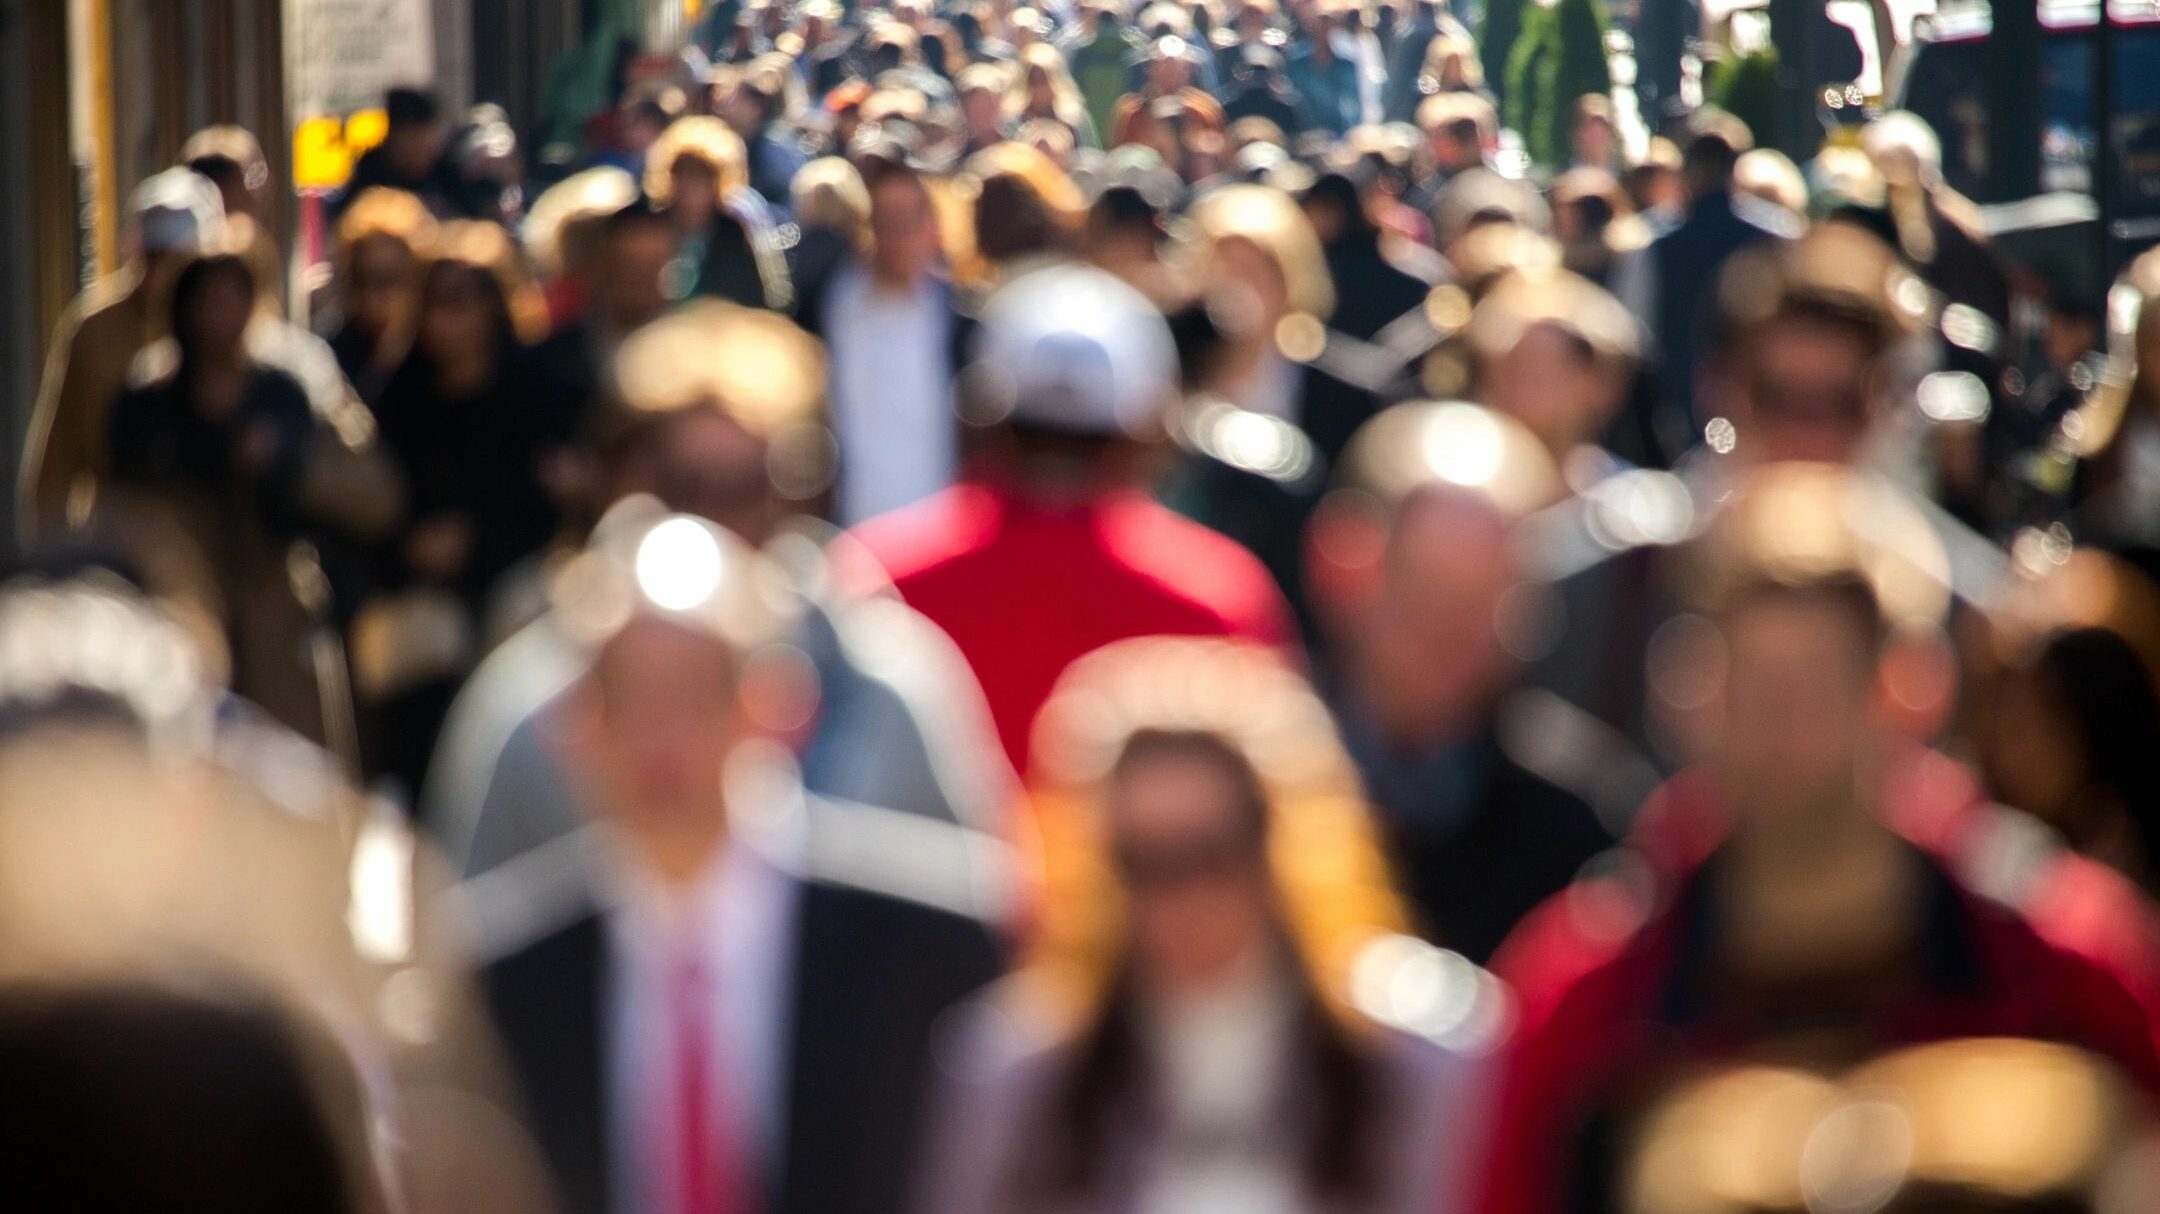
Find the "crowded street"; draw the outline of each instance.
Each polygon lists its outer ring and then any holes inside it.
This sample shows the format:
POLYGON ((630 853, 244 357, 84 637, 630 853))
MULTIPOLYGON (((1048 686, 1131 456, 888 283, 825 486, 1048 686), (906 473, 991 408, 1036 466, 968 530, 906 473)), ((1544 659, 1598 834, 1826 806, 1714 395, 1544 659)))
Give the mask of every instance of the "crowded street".
POLYGON ((0 524, 0 1209, 55 1214, 2151 1214, 2160 1211, 2160 392, 2160 144, 2160 6, 2149 0, 647 0, 643 0, 0 0, 0 456, 15 473, 0 524))

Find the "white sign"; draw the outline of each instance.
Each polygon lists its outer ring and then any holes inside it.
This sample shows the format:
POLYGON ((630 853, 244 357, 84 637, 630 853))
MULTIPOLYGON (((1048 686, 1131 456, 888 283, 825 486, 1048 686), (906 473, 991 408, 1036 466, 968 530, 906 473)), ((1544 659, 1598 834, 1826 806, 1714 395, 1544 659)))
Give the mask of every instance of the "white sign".
POLYGON ((386 89, 395 86, 429 87, 435 76, 432 18, 429 0, 285 0, 287 83, 292 115, 296 121, 319 116, 343 116, 358 110, 380 108, 386 89))

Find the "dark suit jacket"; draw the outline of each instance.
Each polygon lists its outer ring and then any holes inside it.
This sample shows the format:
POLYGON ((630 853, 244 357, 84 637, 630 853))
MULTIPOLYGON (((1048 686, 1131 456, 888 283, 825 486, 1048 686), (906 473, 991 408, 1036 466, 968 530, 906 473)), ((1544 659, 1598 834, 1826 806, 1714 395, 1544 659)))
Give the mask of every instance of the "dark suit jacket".
POLYGON ((1652 243, 1648 251, 1656 272, 1655 316, 1644 317, 1660 341, 1665 419, 1658 432, 1672 436, 1667 441, 1693 443, 1699 423, 1694 402, 1694 377, 1702 334, 1711 319, 1719 273, 1733 253, 1758 242, 1797 234, 1771 225, 1777 217, 1752 199, 1736 200, 1730 193, 1710 193, 1694 201, 1684 222, 1652 243))
POLYGON ((1436 756, 1408 768, 1386 754, 1386 744, 1354 718, 1343 718, 1345 740, 1376 807, 1398 880, 1423 933, 1480 964, 1486 964, 1519 921, 1542 902, 1571 884, 1589 861, 1612 845, 1612 836, 1583 797, 1524 765, 1500 735, 1542 724, 1498 726, 1452 756, 1436 756))
MULTIPOLYGON (((989 931, 980 920, 836 882, 800 882, 791 1008, 784 1016, 790 1048, 777 1174, 766 1178, 766 1210, 773 1214, 892 1214, 900 1209, 930 1073, 931 1030, 946 1010, 997 976, 1002 963, 989 931)), ((486 967, 485 985, 538 1144, 554 1170, 568 1214, 609 1214, 614 1187, 610 1157, 607 991, 613 951, 605 920, 595 911, 486 967)))

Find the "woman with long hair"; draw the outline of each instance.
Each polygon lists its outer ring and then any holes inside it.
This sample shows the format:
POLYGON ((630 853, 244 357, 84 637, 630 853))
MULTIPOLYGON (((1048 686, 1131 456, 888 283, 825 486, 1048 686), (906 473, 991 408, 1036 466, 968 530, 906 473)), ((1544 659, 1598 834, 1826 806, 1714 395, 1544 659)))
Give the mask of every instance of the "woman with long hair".
POLYGON ((383 549, 376 578, 386 595, 364 611, 354 633, 358 689, 378 723, 369 732, 369 767, 418 788, 434 734, 457 683, 473 661, 490 594, 511 569, 546 546, 559 525, 559 506, 543 483, 542 455, 569 404, 552 400, 557 387, 529 370, 528 346, 545 332, 546 305, 511 240, 500 227, 483 220, 449 222, 416 284, 409 351, 381 395, 377 413, 385 446, 403 473, 410 497, 408 522, 383 549))
POLYGON ((364 191, 346 210, 338 224, 332 260, 339 324, 327 339, 342 371, 364 401, 373 404, 398 357, 397 340, 410 322, 404 311, 412 299, 414 278, 435 234, 435 220, 417 196, 383 186, 364 191))
POLYGON ((1474 1053, 1490 1043, 1498 997, 1494 984, 1471 964, 1397 935, 1402 922, 1351 767, 1318 700, 1299 676, 1262 651, 1225 641, 1151 638, 1115 644, 1074 664, 1038 719, 1034 740, 1045 889, 1033 962, 995 994, 950 1058, 954 1086, 922 1208, 948 1214, 1117 1211, 1144 1214, 1430 1211, 1449 1208, 1469 1143, 1461 1113, 1475 1087, 1474 1053))
POLYGON ((1062 54, 1050 43, 1038 42, 1025 47, 1019 54, 1019 70, 1013 76, 1013 90, 1008 103, 1009 125, 1016 128, 1030 121, 1045 120, 1058 122, 1072 132, 1078 146, 1092 148, 1101 147, 1098 133, 1062 54))
POLYGON ((383 437, 404 474, 411 499, 410 522, 390 559, 392 583, 422 582, 454 590, 475 614, 497 578, 520 559, 546 545, 555 527, 554 511, 540 482, 531 440, 545 410, 522 380, 524 350, 544 333, 545 307, 514 245, 500 227, 480 220, 445 224, 437 249, 420 273, 411 306, 413 328, 408 352, 383 393, 378 410, 383 437))

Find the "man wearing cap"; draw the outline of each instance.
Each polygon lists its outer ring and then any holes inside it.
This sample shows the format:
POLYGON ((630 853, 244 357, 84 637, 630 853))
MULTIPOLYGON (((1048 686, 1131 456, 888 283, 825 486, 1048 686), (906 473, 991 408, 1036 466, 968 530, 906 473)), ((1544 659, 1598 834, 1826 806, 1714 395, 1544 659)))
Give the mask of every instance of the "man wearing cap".
POLYGON ((219 237, 225 217, 218 191, 209 179, 185 167, 168 170, 145 180, 128 202, 136 253, 117 274, 90 287, 70 307, 58 326, 26 438, 18 492, 18 526, 25 536, 85 519, 106 454, 105 418, 137 354, 161 334, 156 302, 171 269, 196 248, 219 237))
POLYGON ((559 709, 567 771, 583 791, 593 826, 467 887, 489 999, 536 1139, 569 1214, 882 1214, 900 1209, 932 1065, 932 1028, 947 1010, 999 974, 997 844, 959 826, 806 794, 782 743, 815 719, 818 695, 800 654, 785 643, 793 628, 784 578, 744 542, 708 522, 633 497, 613 510, 558 583, 558 611, 584 657, 559 709))
POLYGON ((964 390, 966 415, 988 427, 976 474, 934 498, 856 529, 856 535, 902 596, 953 637, 981 682, 1007 754, 1023 765, 1033 717, 1069 662, 1111 641, 1151 634, 1231 636, 1287 649, 1295 644, 1287 609, 1266 570, 1232 541, 1179 518, 1143 494, 1149 456, 1177 387, 1176 351, 1163 316, 1141 295, 1103 270, 1063 265, 1034 271, 1009 285, 989 301, 964 390))
POLYGON ((2149 1093, 2160 1081, 2149 1023, 2130 991, 2102 965, 2058 946, 1902 828, 1920 794, 1890 778, 1905 747, 1900 705, 1947 606, 1946 560, 1925 519, 1882 483, 1821 463, 1759 468, 1741 483, 1700 550, 1699 603, 1719 653, 1702 722, 1705 761, 1659 794, 1715 807, 1688 814, 1708 840, 1688 857, 1669 846, 1649 882, 1595 879, 1567 892, 1529 919, 1495 961, 1521 999, 1519 1030, 1508 1051, 1483 1209, 1498 1214, 1575 1208, 1575 1197, 1605 1191, 1613 1117, 1674 1068, 1708 1060, 1774 1059, 1835 1068, 1882 1047, 1969 1036, 2022 1036, 2071 1044, 2109 1059, 2149 1093))

